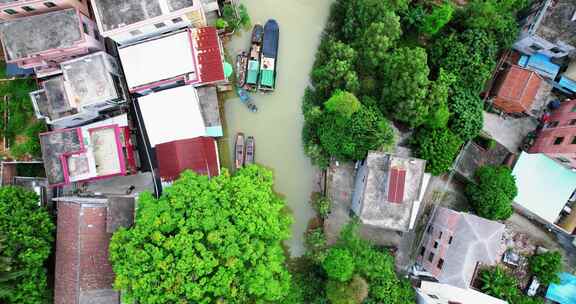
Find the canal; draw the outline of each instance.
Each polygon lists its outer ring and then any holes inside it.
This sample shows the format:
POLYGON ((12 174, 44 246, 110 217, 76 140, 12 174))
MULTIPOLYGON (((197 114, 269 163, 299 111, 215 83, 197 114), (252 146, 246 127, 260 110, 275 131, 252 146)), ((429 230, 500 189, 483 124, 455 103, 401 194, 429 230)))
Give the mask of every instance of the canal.
MULTIPOLYGON (((254 136, 256 143, 256 162, 273 170, 276 178, 275 191, 284 196, 293 214, 292 238, 287 241, 292 256, 299 256, 304 253, 303 234, 313 213, 308 201, 314 185, 314 180, 317 172, 304 153, 301 138, 301 130, 303 123, 303 117, 301 113, 301 98, 309 80, 308 75, 311 69, 321 33, 328 15, 331 0, 297 0, 289 1, 267 0, 243 0, 242 3, 246 5, 253 23, 263 24, 270 18, 276 19, 280 27, 280 45, 278 58, 278 71, 279 75, 276 91, 269 95, 253 95, 253 100, 259 109, 258 113, 250 113, 240 102, 238 98, 229 98, 225 104, 225 113, 227 128, 227 141, 230 146, 228 151, 233 151, 234 137, 237 132, 242 132, 247 136, 254 136)), ((237 34, 227 45, 228 54, 235 56, 239 51, 250 48, 250 30, 237 34)))

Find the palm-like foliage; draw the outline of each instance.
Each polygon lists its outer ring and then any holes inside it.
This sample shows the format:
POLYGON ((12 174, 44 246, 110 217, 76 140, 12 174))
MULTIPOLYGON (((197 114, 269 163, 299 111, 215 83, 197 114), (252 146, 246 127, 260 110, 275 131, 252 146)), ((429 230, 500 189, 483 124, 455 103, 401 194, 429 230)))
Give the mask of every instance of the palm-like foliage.
POLYGON ((518 295, 518 289, 517 287, 518 283, 514 277, 505 272, 505 270, 500 267, 496 267, 494 268, 481 271, 480 275, 480 279, 482 283, 481 289, 487 294, 508 301, 510 301, 518 295))

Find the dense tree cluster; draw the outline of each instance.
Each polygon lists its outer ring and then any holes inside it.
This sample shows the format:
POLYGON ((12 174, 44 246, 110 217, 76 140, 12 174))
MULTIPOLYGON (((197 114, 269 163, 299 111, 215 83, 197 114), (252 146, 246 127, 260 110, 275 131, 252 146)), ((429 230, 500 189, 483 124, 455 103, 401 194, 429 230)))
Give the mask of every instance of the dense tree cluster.
POLYGON ((513 214, 512 203, 518 192, 515 179, 509 168, 502 166, 484 166, 475 171, 475 183, 470 183, 466 189, 466 196, 478 215, 491 220, 504 220, 509 218, 513 214))
POLYGON ((47 271, 45 267, 46 261, 50 254, 53 240, 54 225, 48 212, 38 205, 38 198, 35 193, 18 187, 1 187, 0 192, 0 303, 46 303, 50 296, 47 281, 47 271))
MULTIPOLYGON (((368 132, 356 132, 366 126, 376 126, 373 121, 381 121, 379 114, 412 129, 429 129, 418 134, 435 131, 446 139, 456 136, 462 141, 467 141, 478 136, 483 124, 483 106, 480 95, 496 64, 496 60, 500 50, 510 46, 519 29, 516 20, 516 13, 527 5, 525 0, 489 0, 473 1, 463 6, 457 6, 451 2, 419 1, 339 0, 334 4, 311 74, 311 85, 304 96, 303 110, 306 121, 303 132, 305 151, 318 166, 326 167, 330 157, 345 160, 355 160, 364 158, 368 149, 373 149, 384 143, 391 144, 389 140, 377 140, 387 132, 368 137, 373 144, 361 146, 368 132), (339 91, 346 91, 358 96, 363 107, 347 110, 358 114, 348 123, 359 128, 354 132, 335 125, 334 111, 327 111, 325 102, 339 91), (346 144, 337 145, 338 137, 346 138, 346 144)), ((458 153, 420 153, 420 157, 435 157, 429 160, 427 170, 438 176, 447 171, 458 153)), ((412 140, 414 149, 421 151, 430 150, 430 141, 412 140)))
POLYGON ((220 302, 235 303, 276 302, 287 296, 290 285, 290 275, 286 269, 284 253, 281 242, 289 237, 289 227, 291 220, 284 212, 285 202, 274 193, 272 172, 257 166, 250 166, 231 176, 226 172, 217 177, 199 176, 191 172, 185 172, 158 200, 149 195, 141 195, 134 227, 120 230, 113 235, 110 247, 110 256, 116 276, 115 287, 122 291, 128 300, 135 300, 141 303, 205 303, 220 302))

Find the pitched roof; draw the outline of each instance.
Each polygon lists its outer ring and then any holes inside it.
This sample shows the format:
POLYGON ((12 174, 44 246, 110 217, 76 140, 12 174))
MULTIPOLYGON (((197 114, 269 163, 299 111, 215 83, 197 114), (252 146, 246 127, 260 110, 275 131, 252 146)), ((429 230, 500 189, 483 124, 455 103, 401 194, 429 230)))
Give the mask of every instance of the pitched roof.
POLYGON ((200 75, 200 79, 202 83, 209 83, 226 80, 225 79, 223 64, 223 60, 220 48, 220 44, 216 28, 212 27, 206 27, 204 28, 198 29, 196 39, 199 69, 200 75))
POLYGON ((512 113, 528 112, 530 110, 543 80, 536 72, 525 69, 513 64, 505 74, 503 81, 499 87, 494 102, 495 106, 500 108, 507 112, 512 113))
POLYGON ((159 174, 164 181, 173 181, 179 177, 180 173, 186 170, 192 170, 199 174, 211 176, 216 176, 220 174, 220 167, 217 147, 216 142, 213 138, 207 137, 197 137, 197 138, 181 140, 171 142, 157 145, 155 149, 158 163, 159 174))
POLYGON ((83 303, 106 304, 120 303, 119 294, 111 288, 114 281, 114 273, 110 264, 108 250, 111 234, 106 231, 107 221, 107 199, 95 198, 62 197, 57 199, 58 216, 57 225, 54 303, 83 303))
POLYGON ((432 221, 432 225, 438 228, 442 231, 446 230, 451 231, 454 237, 452 242, 445 252, 444 258, 444 265, 440 274, 437 278, 440 282, 463 288, 469 287, 478 262, 487 265, 493 265, 500 259, 502 234, 503 234, 505 226, 497 222, 484 219, 474 215, 455 211, 447 208, 439 207, 436 212, 432 221))

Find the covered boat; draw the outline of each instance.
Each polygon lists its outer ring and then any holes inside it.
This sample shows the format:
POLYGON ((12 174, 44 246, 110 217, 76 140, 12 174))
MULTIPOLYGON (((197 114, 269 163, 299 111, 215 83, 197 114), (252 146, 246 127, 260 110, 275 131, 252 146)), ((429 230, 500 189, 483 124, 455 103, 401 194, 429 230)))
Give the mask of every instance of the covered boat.
POLYGON ((237 93, 239 97, 241 102, 252 112, 257 112, 258 109, 257 108, 251 100, 252 100, 248 92, 244 89, 240 87, 238 88, 237 89, 237 93))
POLYGON ((245 165, 250 165, 255 163, 255 141, 254 137, 250 136, 248 136, 246 142, 246 148, 245 165))
POLYGON ((257 89, 260 70, 260 58, 261 54, 262 42, 263 35, 257 33, 262 33, 264 30, 261 25, 257 24, 253 27, 252 42, 248 62, 247 70, 246 75, 245 88, 250 91, 254 91, 257 89))
POLYGON ((248 55, 245 53, 247 52, 243 52, 237 55, 236 64, 236 75, 237 85, 242 88, 245 84, 246 78, 246 72, 248 61, 248 55))
POLYGON ((236 171, 244 166, 245 158, 245 141, 244 134, 239 132, 236 136, 235 151, 235 165, 236 171))
POLYGON ((260 77, 259 88, 264 91, 271 91, 275 89, 276 85, 276 77, 277 59, 279 43, 279 27, 277 21, 273 19, 271 19, 266 22, 264 29, 264 37, 262 47, 262 53, 260 67, 260 77))

